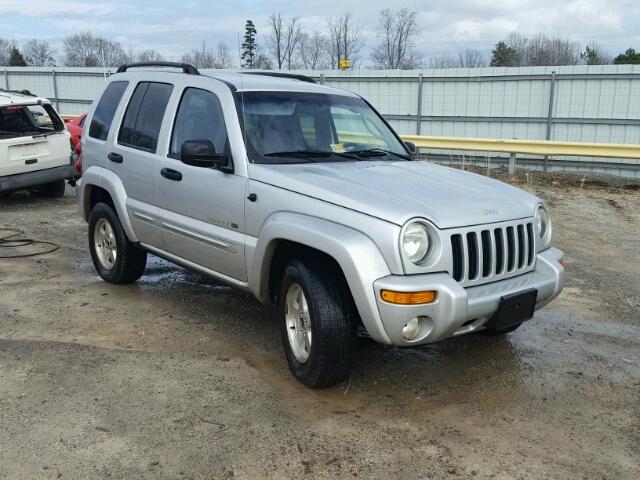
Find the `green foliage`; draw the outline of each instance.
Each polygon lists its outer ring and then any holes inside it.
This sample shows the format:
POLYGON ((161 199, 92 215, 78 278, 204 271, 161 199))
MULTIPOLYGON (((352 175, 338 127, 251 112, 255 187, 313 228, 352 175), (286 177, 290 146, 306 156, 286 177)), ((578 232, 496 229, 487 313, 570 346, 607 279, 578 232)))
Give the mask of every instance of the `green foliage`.
POLYGON ((10 53, 9 62, 9 66, 27 66, 27 64, 25 60, 19 50, 18 50, 15 46, 11 48, 10 53))
POLYGON ((634 48, 628 48, 625 53, 617 55, 614 59, 614 64, 640 64, 640 52, 636 52, 634 48))
POLYGON ((591 47, 587 45, 584 50, 585 51, 580 53, 580 58, 588 65, 605 65, 611 62, 611 57, 605 58, 606 56, 601 53, 596 46, 591 47))
POLYGON ((495 46, 492 52, 490 66, 494 67, 503 66, 514 66, 518 64, 518 55, 516 50, 512 47, 508 45, 503 41, 499 41, 495 46))
POLYGON ((254 68, 255 62, 257 44, 256 43, 256 37, 257 31, 252 21, 247 19, 245 26, 245 31, 244 40, 242 46, 242 54, 241 56, 243 68, 254 68))

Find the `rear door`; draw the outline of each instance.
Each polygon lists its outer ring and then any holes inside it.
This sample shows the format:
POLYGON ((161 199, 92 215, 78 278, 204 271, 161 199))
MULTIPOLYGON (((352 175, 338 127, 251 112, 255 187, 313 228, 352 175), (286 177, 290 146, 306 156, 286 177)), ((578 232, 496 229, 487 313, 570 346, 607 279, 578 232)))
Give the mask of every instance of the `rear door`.
POLYGON ((107 167, 118 175, 124 186, 127 196, 127 206, 134 230, 139 240, 144 243, 160 248, 162 244, 161 233, 156 221, 158 198, 157 192, 158 172, 158 143, 162 135, 165 111, 173 90, 173 85, 169 83, 148 81, 140 81, 134 87, 115 138, 107 152, 107 167))

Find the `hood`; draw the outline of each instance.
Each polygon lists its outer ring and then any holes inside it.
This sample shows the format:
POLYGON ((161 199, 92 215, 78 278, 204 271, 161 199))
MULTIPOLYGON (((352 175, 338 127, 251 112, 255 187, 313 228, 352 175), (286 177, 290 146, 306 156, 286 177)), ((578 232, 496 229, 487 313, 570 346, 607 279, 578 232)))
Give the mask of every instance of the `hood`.
POLYGON ((426 161, 364 161, 302 164, 250 164, 249 174, 252 179, 351 209, 399 225, 414 217, 424 217, 441 229, 499 222, 534 216, 535 206, 541 201, 534 196, 522 190, 484 176, 434 164, 426 161))

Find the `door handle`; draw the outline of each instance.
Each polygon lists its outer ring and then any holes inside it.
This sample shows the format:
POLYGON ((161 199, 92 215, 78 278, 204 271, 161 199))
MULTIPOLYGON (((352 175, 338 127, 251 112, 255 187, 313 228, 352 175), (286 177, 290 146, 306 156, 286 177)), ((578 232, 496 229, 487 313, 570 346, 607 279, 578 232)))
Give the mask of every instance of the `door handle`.
POLYGON ((115 163, 123 163, 123 156, 119 154, 112 152, 108 154, 108 159, 111 161, 115 163))
POLYGON ((161 175, 166 178, 175 181, 181 181, 182 179, 182 173, 178 171, 168 168, 163 168, 161 171, 161 175))

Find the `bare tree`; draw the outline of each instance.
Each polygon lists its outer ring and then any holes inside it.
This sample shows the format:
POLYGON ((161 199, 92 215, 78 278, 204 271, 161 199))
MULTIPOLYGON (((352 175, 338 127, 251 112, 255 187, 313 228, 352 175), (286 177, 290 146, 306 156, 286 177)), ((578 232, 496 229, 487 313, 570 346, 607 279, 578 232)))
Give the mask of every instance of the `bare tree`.
POLYGON ((193 49, 189 52, 185 53, 182 57, 182 62, 191 64, 198 68, 203 68, 205 69, 214 68, 215 59, 214 54, 210 48, 206 46, 206 41, 203 40, 200 48, 193 49))
POLYGON ((316 30, 310 35, 304 32, 301 34, 298 44, 298 57, 303 68, 313 70, 326 68, 330 66, 329 43, 328 38, 316 30))
POLYGON ((257 46, 255 50, 255 53, 252 68, 262 70, 270 70, 274 68, 274 64, 270 56, 265 53, 261 47, 257 46))
POLYGON ((298 18, 294 17, 288 20, 284 19, 280 13, 274 14, 269 17, 269 24, 270 32, 268 40, 269 51, 275 60, 278 69, 282 69, 286 65, 287 69, 291 69, 293 56, 301 35, 301 25, 298 18))
POLYGON ((223 69, 232 68, 233 62, 231 54, 230 49, 226 43, 222 41, 218 43, 214 57, 214 68, 223 69))
POLYGON ((9 65, 10 55, 12 46, 10 42, 4 38, 0 38, 0 65, 5 66, 9 65))
POLYGON ((164 56, 154 49, 146 49, 135 55, 135 62, 155 62, 164 61, 164 56))
POLYGON ((45 40, 32 39, 25 42, 25 43, 22 49, 23 56, 28 64, 32 66, 55 66, 55 50, 52 49, 49 43, 45 40))
POLYGON ((345 59, 350 60, 352 66, 355 66, 359 60, 359 54, 364 44, 360 27, 354 21, 350 13, 346 13, 342 16, 334 19, 327 20, 330 39, 330 52, 332 68, 339 68, 339 64, 340 60, 345 59))
POLYGON ((445 68, 455 68, 459 66, 459 63, 457 58, 449 54, 444 54, 442 55, 429 58, 428 62, 428 68, 434 69, 445 68))
POLYGON ((127 62, 127 55, 119 42, 106 39, 102 37, 95 36, 89 32, 83 32, 67 37, 64 41, 65 61, 66 65, 75 66, 93 67, 102 65, 107 66, 117 66, 127 62))
POLYGON ((459 52, 458 57, 458 63, 457 67, 470 68, 478 68, 487 66, 487 58, 481 51, 468 49, 463 52, 459 52))
POLYGON ((557 37, 551 37, 540 34, 530 38, 524 36, 513 32, 504 42, 500 42, 502 49, 510 49, 509 65, 522 66, 541 66, 564 65, 574 65, 581 63, 580 46, 577 42, 557 37))
POLYGON ((380 41, 372 53, 371 57, 375 68, 384 69, 415 69, 421 65, 422 57, 415 49, 414 40, 419 31, 416 19, 417 12, 404 8, 395 12, 388 9, 381 11, 377 34, 380 41))

